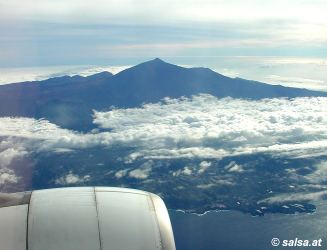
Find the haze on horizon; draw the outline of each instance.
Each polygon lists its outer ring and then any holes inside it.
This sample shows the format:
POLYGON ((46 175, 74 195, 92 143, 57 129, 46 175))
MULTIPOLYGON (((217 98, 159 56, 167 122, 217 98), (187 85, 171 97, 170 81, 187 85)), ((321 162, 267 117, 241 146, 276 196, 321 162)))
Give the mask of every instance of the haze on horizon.
POLYGON ((327 34, 325 30, 327 19, 324 12, 327 6, 327 2, 319 0, 262 1, 258 0, 241 1, 237 0, 201 1, 191 0, 185 1, 113 0, 109 1, 97 0, 91 2, 73 0, 69 1, 31 0, 22 2, 17 0, 9 1, 0 0, 0 84, 8 82, 13 73, 18 79, 25 79, 27 70, 34 77, 60 75, 72 68, 76 71, 92 68, 107 68, 111 66, 122 66, 133 65, 157 57, 172 63, 182 65, 204 66, 229 76, 246 78, 271 83, 278 83, 289 86, 323 90, 327 91, 327 34), (48 71, 54 67, 60 68, 48 71))

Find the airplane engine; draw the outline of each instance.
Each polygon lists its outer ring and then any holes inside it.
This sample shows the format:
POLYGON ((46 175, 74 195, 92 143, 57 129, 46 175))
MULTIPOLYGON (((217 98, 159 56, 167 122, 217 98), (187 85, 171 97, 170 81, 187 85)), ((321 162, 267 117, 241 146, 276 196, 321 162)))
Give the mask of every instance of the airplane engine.
POLYGON ((164 203, 160 197, 154 194, 133 189, 106 187, 75 187, 71 188, 61 188, 9 194, 0 194, 0 250, 150 250, 154 249, 175 250, 175 242, 168 212, 164 203))

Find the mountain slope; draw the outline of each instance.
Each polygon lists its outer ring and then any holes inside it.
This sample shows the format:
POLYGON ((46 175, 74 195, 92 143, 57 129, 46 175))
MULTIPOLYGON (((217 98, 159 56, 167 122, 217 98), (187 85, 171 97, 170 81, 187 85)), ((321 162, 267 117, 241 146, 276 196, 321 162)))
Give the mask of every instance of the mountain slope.
POLYGON ((92 109, 100 110, 106 109, 113 105, 117 107, 134 107, 147 102, 156 102, 167 96, 175 98, 203 93, 207 93, 219 97, 228 97, 258 99, 264 98, 283 97, 322 96, 327 96, 327 92, 321 92, 273 85, 236 78, 229 78, 206 68, 185 68, 170 64, 158 59, 154 59, 125 70, 115 75, 105 72, 87 77, 75 76, 71 77, 67 76, 37 82, 21 83, 0 86, 0 116, 23 116, 39 118, 45 118, 63 127, 79 130, 88 130, 92 128, 92 109))
POLYGON ((132 68, 128 69, 113 77, 114 84, 111 87, 112 90, 122 93, 128 89, 130 97, 144 101, 155 101, 162 97, 169 96, 174 97, 187 96, 202 93, 207 93, 219 97, 225 97, 227 96, 239 98, 244 98, 259 99, 263 98, 284 97, 317 96, 326 96, 327 93, 312 91, 304 89, 290 88, 281 86, 265 84, 263 83, 236 78, 236 79, 224 76, 206 68, 185 68, 163 62, 159 58, 154 60, 140 64, 132 68))

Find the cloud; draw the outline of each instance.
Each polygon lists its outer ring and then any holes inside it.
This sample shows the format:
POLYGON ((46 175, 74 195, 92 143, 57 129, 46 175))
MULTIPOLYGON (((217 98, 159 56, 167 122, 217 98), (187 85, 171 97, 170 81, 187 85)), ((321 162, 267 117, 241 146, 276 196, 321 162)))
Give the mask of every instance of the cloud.
POLYGON ((186 167, 185 166, 181 172, 182 174, 187 175, 192 175, 192 171, 193 172, 191 168, 187 166, 186 167))
POLYGON ((221 68, 223 69, 214 70, 217 72, 223 75, 233 78, 240 77, 240 73, 234 70, 227 68, 221 68))
POLYGON ((149 176, 150 170, 151 169, 135 169, 129 172, 129 177, 137 179, 145 179, 149 176))
MULTIPOLYGON (((28 153, 27 151, 23 149, 18 147, 19 148, 8 148, 0 152, 0 168, 4 168, 8 166, 12 163, 13 160, 24 157, 28 153)), ((1 151, 1 142, 0 144, 0 149, 1 151)))
POLYGON ((0 168, 0 187, 5 184, 9 183, 13 184, 18 182, 19 178, 19 177, 16 176, 14 171, 10 169, 4 168, 0 168))
MULTIPOLYGON (((264 202, 278 202, 295 200, 320 199, 324 193, 316 193, 323 190, 327 174, 326 162, 318 159, 326 156, 327 148, 327 108, 327 98, 309 98, 249 100, 228 98, 219 99, 210 95, 199 95, 190 98, 166 99, 158 103, 149 103, 137 108, 120 109, 114 108, 105 112, 94 112, 94 122, 100 129, 86 133, 82 133, 62 128, 45 120, 36 120, 32 118, 20 118, 4 117, 0 118, 0 181, 2 186, 22 182, 24 177, 15 164, 15 160, 26 157, 37 160, 38 155, 59 154, 74 154, 81 149, 101 148, 101 151, 114 149, 115 157, 121 168, 110 169, 110 175, 120 182, 131 178, 137 181, 154 181, 160 168, 159 163, 168 168, 167 172, 173 179, 178 178, 185 180, 185 189, 190 185, 200 190, 224 187, 234 188, 241 184, 238 180, 248 169, 247 157, 234 157, 264 153, 273 158, 286 158, 291 163, 282 163, 285 170, 283 176, 289 187, 285 192, 296 192, 297 196, 274 196, 264 202), (294 158, 305 158, 315 166, 296 166, 294 158), (244 163, 237 158, 245 159, 244 163), (178 159, 180 164, 174 165, 178 159), (309 167, 301 172, 303 167, 309 167)), ((60 185, 73 185, 87 182, 91 177, 81 173, 67 172, 55 177, 55 184, 60 185)), ((252 156, 252 170, 257 166, 252 156)), ((110 166, 102 157, 99 161, 110 166)), ((257 161, 264 161, 264 157, 257 161)))
POLYGON ((211 162, 203 161, 201 163, 200 161, 198 173, 201 174, 203 173, 212 165, 211 162))
MULTIPOLYGON (((129 154, 124 156, 125 163, 131 163, 140 158, 149 160, 154 159, 177 159, 181 158, 190 159, 220 159, 227 156, 260 153, 276 154, 294 158, 307 157, 314 157, 326 155, 327 145, 327 110, 321 107, 327 107, 327 98, 264 99, 256 101, 227 98, 218 99, 210 95, 200 95, 189 98, 171 99, 167 98, 160 103, 146 104, 140 108, 120 109, 113 109, 107 112, 94 112, 94 123, 100 127, 104 132, 81 133, 61 128, 45 120, 37 120, 30 118, 0 118, 0 137, 3 138, 0 145, 0 159, 3 164, 9 164, 12 158, 34 152, 67 152, 75 149, 88 148, 98 146, 112 146, 133 148, 129 154)), ((143 165, 143 170, 135 171, 131 174, 140 174, 145 169, 143 165)), ((205 163, 201 164, 200 169, 205 167, 205 163)))
POLYGON ((209 184, 201 184, 197 185, 197 188, 202 189, 209 189, 216 186, 216 185, 211 183, 209 184))
POLYGON ((187 166, 186 166, 182 169, 180 169, 172 172, 172 175, 175 177, 177 177, 181 175, 181 174, 184 175, 188 176, 192 175, 193 171, 191 167, 187 166))
POLYGON ((325 182, 327 179, 327 161, 322 161, 314 166, 315 170, 311 173, 305 176, 305 179, 312 183, 318 183, 325 182))
POLYGON ((116 74, 125 69, 126 69, 132 66, 79 66, 75 66, 66 66, 40 67, 18 68, 0 68, 0 85, 28 81, 39 81, 55 77, 66 76, 70 76, 79 75, 84 77, 92 75, 98 73, 106 71, 111 73, 116 74))
POLYGON ((139 179, 145 179, 149 176, 152 169, 153 161, 150 160, 142 164, 141 167, 133 170, 128 173, 128 176, 132 178, 139 179))
POLYGON ((216 187, 225 186, 233 186, 237 183, 231 179, 226 179, 222 177, 219 177, 219 179, 216 175, 216 178, 209 183, 199 184, 196 187, 200 189, 208 189, 216 187))
POLYGON ((270 75, 265 78, 267 80, 264 82, 267 82, 271 84, 280 84, 286 86, 299 88, 303 88, 321 90, 325 90, 326 87, 327 89, 327 85, 325 81, 316 79, 310 79, 298 77, 293 77, 274 75, 270 75))
POLYGON ((196 158, 221 158, 227 156, 257 153, 275 153, 287 155, 293 157, 301 157, 301 155, 325 155, 327 144, 327 114, 324 108, 327 104, 327 98, 268 99, 257 101, 253 101, 229 98, 219 99, 209 95, 201 95, 191 98, 167 99, 161 103, 147 104, 140 108, 126 109, 115 109, 108 112, 94 112, 94 123, 103 129, 110 129, 112 135, 122 143, 128 142, 128 145, 134 146, 139 149, 130 156, 131 162, 140 157, 149 159, 196 158))
POLYGON ((122 177, 126 176, 127 173, 129 169, 122 169, 124 170, 120 170, 115 173, 115 177, 118 179, 122 178, 122 177))
POLYGON ((105 45, 97 49, 104 51, 112 52, 121 50, 122 51, 133 51, 137 50, 144 51, 147 49, 151 51, 151 50, 166 51, 180 51, 190 49, 203 49, 226 48, 244 48, 248 47, 253 48, 257 46, 262 47, 273 47, 278 42, 272 39, 262 39, 245 38, 241 39, 213 39, 205 41, 203 40, 198 41, 176 42, 164 42, 149 43, 127 44, 111 46, 105 45))
MULTIPOLYGON (((299 174, 297 169, 291 168, 285 170, 289 173, 289 178, 299 182, 299 179, 301 184, 298 192, 278 194, 259 201, 257 202, 260 203, 277 204, 290 202, 313 201, 324 200, 327 196, 327 186, 325 185, 327 174, 327 161, 322 161, 312 166, 308 166, 299 170, 309 171, 309 174, 299 174)), ((290 188, 294 188, 296 187, 290 184, 290 188)))
POLYGON ((291 0, 286 2, 281 0, 277 0, 272 2, 263 2, 259 0, 244 1, 238 0, 229 1, 223 0, 216 1, 206 0, 200 2, 195 0, 183 1, 178 2, 170 0, 153 2, 148 0, 142 0, 138 1, 132 0, 111 1, 97 0, 91 3, 82 2, 75 0, 69 2, 61 0, 54 2, 49 0, 39 1, 33 6, 27 3, 23 5, 19 0, 15 0, 8 2, 2 0, 0 3, 2 7, 0 12, 4 18, 24 19, 55 21, 61 20, 61 22, 85 22, 94 23, 106 21, 119 22, 129 23, 134 20, 137 24, 143 24, 150 21, 162 23, 166 22, 170 23, 178 21, 191 21, 214 22, 225 20, 257 20, 269 18, 280 19, 297 19, 311 21, 325 21, 324 10, 326 7, 326 3, 322 1, 301 1, 291 0))
POLYGON ((229 172, 233 172, 240 173, 244 172, 244 170, 242 166, 237 164, 237 163, 233 161, 231 162, 226 166, 225 165, 225 169, 229 172))
POLYGON ((285 2, 281 0, 266 2, 255 0, 245 2, 240 0, 234 1, 196 1, 150 1, 146 0, 136 1, 129 0, 123 1, 112 1, 96 0, 91 3, 75 1, 37 1, 37 4, 23 4, 18 0, 0 2, 0 27, 2 34, 0 41, 0 64, 7 68, 9 63, 13 65, 32 65, 37 62, 49 65, 54 65, 64 62, 70 64, 94 62, 98 64, 108 60, 119 61, 123 58, 132 62, 131 58, 138 58, 162 56, 190 56, 222 54, 235 55, 274 55, 279 54, 323 57, 327 38, 325 30, 326 20, 324 11, 327 3, 312 1, 299 1, 293 0, 285 2))
POLYGON ((316 201, 321 199, 327 195, 327 190, 323 190, 325 191, 314 192, 310 192, 292 193, 282 194, 264 199, 258 202, 260 205, 260 203, 277 204, 288 202, 292 202, 309 201, 316 201))
POLYGON ((209 67, 222 74, 232 77, 237 77, 275 84, 279 84, 284 86, 313 89, 314 90, 327 91, 327 78, 325 73, 327 69, 327 61, 323 58, 313 58, 311 54, 306 57, 302 57, 296 56, 297 57, 286 56, 282 57, 278 56, 222 56, 211 58, 204 63, 199 60, 195 63, 204 67, 209 67))
POLYGON ((68 173, 68 174, 59 178, 55 180, 55 183, 59 185, 64 185, 75 184, 82 183, 86 182, 90 180, 90 176, 88 175, 86 175, 82 177, 78 175, 74 174, 71 172, 68 173))

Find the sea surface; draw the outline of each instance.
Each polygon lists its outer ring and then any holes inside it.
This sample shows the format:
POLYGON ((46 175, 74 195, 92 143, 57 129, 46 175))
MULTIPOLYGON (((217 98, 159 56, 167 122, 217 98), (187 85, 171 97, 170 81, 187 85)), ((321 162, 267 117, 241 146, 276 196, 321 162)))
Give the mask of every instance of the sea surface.
POLYGON ((254 250, 277 249, 327 249, 327 201, 316 204, 317 208, 316 212, 311 214, 268 214, 256 217, 236 211, 212 211, 200 216, 195 214, 188 214, 181 211, 173 210, 169 211, 174 232, 177 250, 205 250, 209 249, 236 250, 254 250), (283 240, 295 240, 296 238, 304 240, 317 240, 322 239, 321 247, 285 247, 281 246, 283 240), (271 241, 274 238, 278 238, 281 242, 279 246, 272 246, 271 241))

